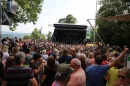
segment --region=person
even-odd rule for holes
[[[117,75],[119,79],[114,83],[114,86],[130,86],[130,68],[123,68],[119,70],[119,74]]]
[[[118,72],[117,63],[116,65],[108,70],[105,76],[105,79],[107,82],[105,86],[112,86],[113,85],[116,80],[117,82],[118,76],[117,78]]]
[[[0,86],[2,86],[2,85],[4,74],[3,75],[4,66],[2,62],[3,53],[4,52],[0,51]]]
[[[73,58],[70,63],[70,65],[74,70],[71,75],[70,78],[69,82],[68,82],[67,86],[86,86],[86,79],[85,72],[82,68],[81,65],[81,61],[77,58]]]
[[[30,49],[28,48],[25,49],[25,58],[26,60],[25,61],[24,64],[25,66],[29,66],[29,62],[31,62],[31,60],[33,60],[33,56],[32,55],[30,55]],[[27,60],[29,60],[27,61]],[[28,61],[30,61],[28,62]]]
[[[55,80],[52,85],[53,86],[67,86],[68,83],[70,79],[70,77],[73,71],[72,67],[69,66],[71,65],[63,63],[61,64],[57,67],[57,71],[55,75]]]
[[[130,49],[126,48],[124,50],[120,55],[120,56],[117,57],[114,61],[107,65],[99,65],[102,63],[103,59],[101,55],[97,55],[95,58],[95,64],[94,64],[90,66],[86,69],[86,74],[87,82],[87,86],[103,86],[103,80],[106,73],[109,69],[110,68],[112,67],[120,61],[128,51]]]
[[[55,58],[53,56],[49,56],[47,60],[47,64],[44,68],[43,77],[43,81],[42,86],[51,86],[55,79],[56,69],[57,65],[56,67]]]
[[[33,85],[34,86],[38,86],[38,84],[34,76],[34,74],[31,68],[23,66],[25,59],[25,54],[23,52],[19,52],[15,54],[13,62],[14,62],[14,64],[11,68],[10,66],[5,73],[4,82],[3,81],[3,86],[28,86],[29,82],[30,81]]]
[[[72,57],[68,55],[68,49],[63,49],[63,55],[58,59],[60,60],[58,60],[60,64],[63,63],[68,63],[69,65],[71,58]]]
[[[42,57],[39,53],[35,53],[33,56],[33,60],[31,60],[30,66],[32,69],[34,73],[36,79],[39,84],[38,75],[42,73],[43,68],[44,64],[44,62],[43,62],[41,57]],[[26,58],[26,60],[27,60],[27,59]]]

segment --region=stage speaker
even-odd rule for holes
[[[8,0],[7,3],[7,12],[11,14],[15,15],[18,7],[18,3],[13,0]]]

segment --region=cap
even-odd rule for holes
[[[61,76],[65,76],[71,74],[73,70],[73,68],[69,66],[71,65],[63,63],[59,65],[57,69],[57,72],[61,74]]]

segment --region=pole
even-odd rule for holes
[[[2,0],[0,0],[0,41],[1,43],[1,38],[2,32],[1,34],[2,30]]]

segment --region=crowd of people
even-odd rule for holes
[[[123,49],[118,46],[104,46],[100,44],[96,46],[89,46],[78,44],[73,44],[53,43],[52,41],[44,40],[25,40],[19,39],[16,37],[13,39],[8,38],[10,37],[5,37],[0,44],[0,85],[3,86],[130,86],[130,68],[126,68],[125,65],[125,60],[127,56],[129,49],[125,45]]]

